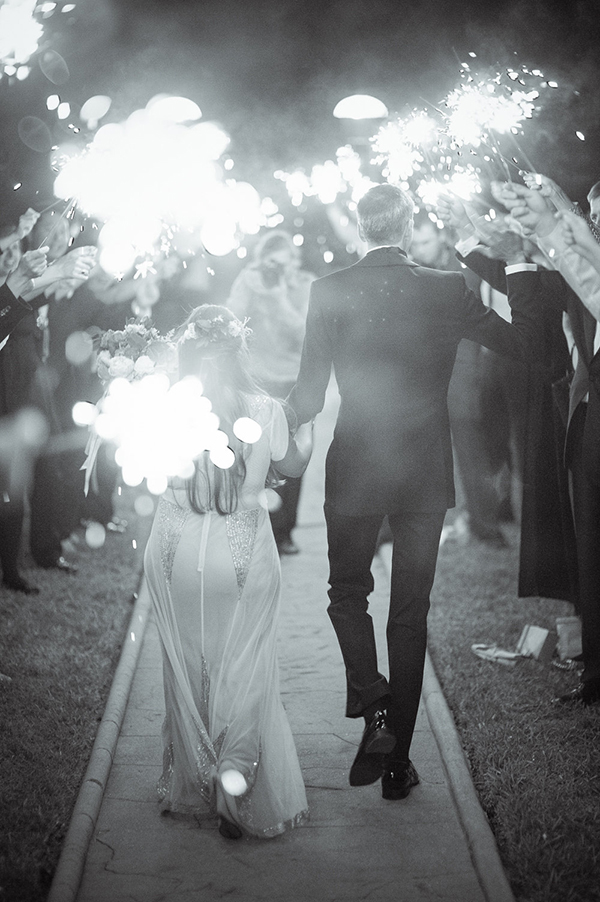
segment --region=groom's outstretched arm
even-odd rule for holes
[[[297,415],[299,425],[313,419],[323,408],[326,390],[330,379],[332,363],[331,337],[320,294],[320,280],[316,280],[311,287],[305,334],[298,377],[295,386],[286,399]]]

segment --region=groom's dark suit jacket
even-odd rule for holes
[[[357,516],[405,511],[439,512],[454,504],[453,462],[446,396],[459,341],[466,337],[502,354],[526,360],[535,332],[535,305],[513,311],[513,326],[489,309],[467,287],[462,273],[436,271],[416,265],[398,248],[376,248],[353,266],[313,282],[298,380],[288,399],[301,423],[310,420],[322,409],[333,363],[342,402],[326,467],[326,507],[341,515]]]

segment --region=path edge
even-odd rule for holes
[[[422,698],[431,729],[433,733],[447,777],[452,798],[466,841],[476,874],[487,902],[516,902],[501,860],[495,838],[487,817],[481,806],[473,781],[471,772],[453,716],[445,698],[429,653],[427,651],[423,679]],[[391,544],[379,548],[379,556],[389,577],[391,574]]]
[[[91,752],[88,764],[77,798],[46,902],[75,902],[83,874],[87,853],[96,825],[103,797],[113,762],[115,751],[142,645],[149,616],[151,601],[142,573],[138,586],[137,595],[103,714]]]

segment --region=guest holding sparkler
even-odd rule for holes
[[[0,270],[9,288],[23,268],[25,280],[21,280],[20,295],[27,308],[20,320],[12,330],[0,355],[0,414],[20,416],[29,406],[40,406],[35,386],[40,366],[40,333],[36,323],[37,308],[46,304],[45,291],[66,279],[75,279],[79,285],[88,276],[94,257],[84,249],[71,253],[47,266],[48,244],[22,254],[21,241],[38,221],[38,214],[29,209],[20,219],[17,229],[9,226],[4,228],[3,252],[0,256]],[[19,480],[19,486],[9,494],[9,500],[4,502],[3,513],[0,523],[3,573],[4,583],[13,589],[27,594],[39,591],[21,575],[18,568],[24,510],[24,491],[30,487],[28,478]]]
[[[566,472],[559,462],[565,437],[561,403],[562,385],[572,365],[562,326],[562,313],[549,305],[540,309],[536,359],[543,367],[530,368],[521,388],[521,402],[523,406],[523,488],[520,516],[519,596],[538,596],[565,599],[577,604],[578,594],[574,538],[569,504]],[[495,290],[505,296],[508,291],[506,274],[516,269],[537,269],[531,258],[532,253],[541,256],[536,246],[523,240],[500,213],[495,220],[485,219],[472,207],[455,196],[446,195],[439,200],[438,215],[454,229],[459,239],[457,246],[459,259]],[[549,274],[544,271],[538,275],[544,283]]]
[[[556,700],[561,703],[597,704],[600,700],[600,332],[597,316],[600,285],[597,270],[582,256],[575,251],[569,240],[574,233],[572,220],[563,208],[557,221],[558,204],[553,201],[558,192],[539,190],[547,184],[542,177],[534,179],[535,189],[514,183],[497,185],[495,193],[526,234],[531,236],[545,255],[549,265],[558,271],[544,274],[535,272],[507,273],[507,284],[512,297],[554,306],[568,315],[570,327],[569,334],[574,344],[575,369],[570,380],[564,460],[569,473],[571,502],[575,532],[579,589],[578,607],[581,620],[584,669],[580,684]],[[597,203],[592,196],[592,215],[597,215]],[[561,219],[567,221],[566,240],[561,225]]]
[[[507,419],[504,393],[500,390],[498,370],[509,365],[504,359],[473,341],[463,339],[459,344],[448,392],[448,405],[453,445],[464,501],[464,512],[455,519],[454,533],[460,534],[461,526],[466,517],[465,531],[474,539],[498,548],[506,547],[507,543],[500,526],[502,505],[512,513],[510,491],[502,477],[501,470],[504,463],[511,464],[503,454],[496,464],[498,442],[492,442],[493,420]],[[469,287],[480,297],[480,280],[473,272],[464,269],[445,238],[448,230],[442,230],[428,217],[416,218],[413,239],[410,250],[412,258],[421,265],[444,271],[463,271]],[[493,397],[496,409],[494,418],[489,416],[488,397]],[[511,360],[510,367],[518,376],[519,368]],[[492,461],[492,450],[494,445],[495,456]]]
[[[263,236],[255,248],[253,261],[238,275],[231,289],[227,305],[242,320],[247,318],[252,331],[250,350],[255,376],[264,389],[275,398],[286,398],[293,385],[299,369],[310,285],[315,277],[301,268],[299,252],[288,233],[283,231],[272,231]],[[280,554],[296,554],[299,550],[291,536],[296,524],[301,485],[301,480],[288,478],[285,483],[277,488],[280,504],[271,513],[271,522]]]

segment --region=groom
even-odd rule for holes
[[[342,402],[326,465],[325,503],[330,571],[329,614],[341,648],[347,676],[347,717],[365,719],[365,728],[349,778],[352,786],[370,784],[382,777],[382,798],[394,800],[406,797],[419,778],[409,756],[422,685],[430,591],[434,578],[441,530],[446,509],[454,505],[453,464],[447,406],[447,391],[459,340],[468,338],[515,359],[526,359],[526,345],[535,331],[534,312],[514,310],[512,326],[483,304],[466,286],[462,273],[436,271],[417,265],[406,257],[413,230],[413,203],[406,193],[388,183],[371,188],[358,204],[359,233],[369,248],[364,258],[354,265],[313,282],[298,380],[288,399],[302,424],[321,412],[333,364]],[[394,540],[387,639],[389,679],[380,673],[368,597],[374,586],[371,570],[379,529],[387,513]]]

